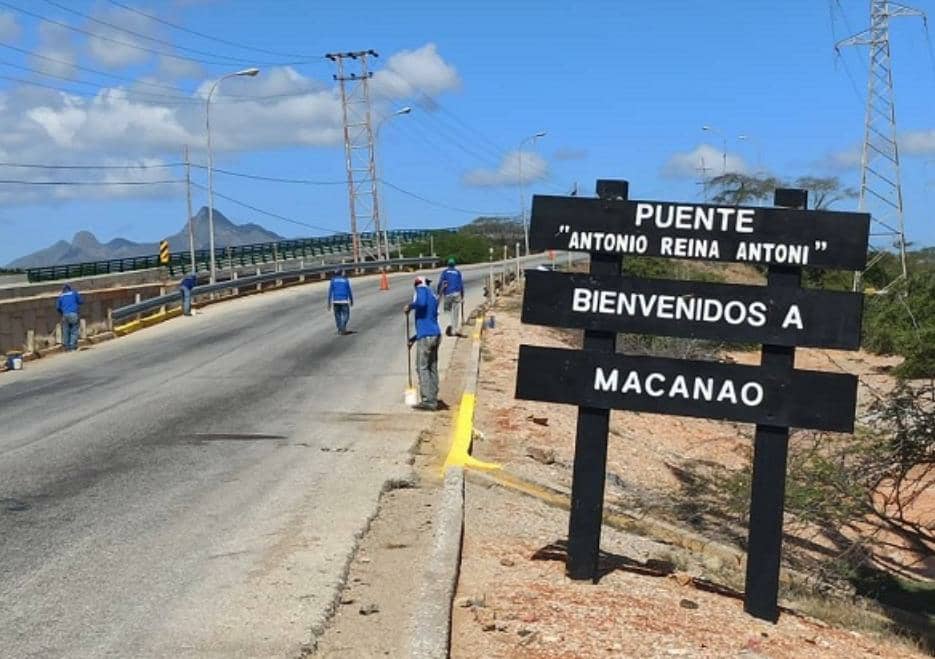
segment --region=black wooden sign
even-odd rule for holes
[[[533,249],[557,249],[582,252],[741,262],[772,265],[805,266],[862,270],[866,263],[870,217],[864,213],[799,210],[780,208],[723,206],[703,204],[595,199],[579,197],[534,196],[530,227],[530,243]]]
[[[547,326],[683,337],[697,339],[850,349],[859,348],[863,295],[856,293],[794,288],[782,288],[639,278],[620,276],[546,272],[529,270],[527,274],[522,313],[522,322]]]
[[[524,345],[520,346],[516,398],[600,408],[625,410],[844,432],[853,432],[857,386],[857,378],[852,375],[795,369],[790,377],[755,366],[640,356],[610,355],[591,351],[539,347]]]

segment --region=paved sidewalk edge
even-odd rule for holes
[[[464,520],[464,467],[470,459],[470,446],[473,427],[474,402],[480,363],[480,341],[485,315],[482,308],[476,315],[470,365],[452,436],[452,445],[445,463],[441,499],[435,516],[432,550],[421,587],[419,600],[410,620],[409,639],[409,656],[418,659],[441,659],[450,655],[451,610],[459,576]]]

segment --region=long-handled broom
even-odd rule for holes
[[[405,335],[407,347],[407,360],[408,382],[408,386],[405,390],[404,395],[404,400],[406,405],[411,407],[417,405],[419,401],[416,390],[413,385],[411,358],[410,327],[409,316],[407,312],[405,315],[406,321],[405,329],[406,333]]]

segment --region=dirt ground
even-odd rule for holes
[[[566,537],[568,513],[503,488],[469,484],[462,569],[453,620],[453,657],[731,656],[821,657],[916,656],[918,647],[888,634],[839,628],[787,609],[776,626],[745,616],[741,601],[729,595],[701,591],[691,585],[691,575],[724,581],[724,566],[708,557],[687,555],[646,539],[605,527],[602,545],[608,564],[615,566],[597,585],[574,583],[564,577],[560,542]],[[484,335],[475,426],[479,430],[473,453],[482,460],[500,463],[505,472],[569,492],[576,419],[574,407],[514,400],[516,361],[519,343],[547,346],[575,346],[576,337],[546,328],[519,324],[519,293],[503,298],[495,310],[496,327]],[[687,461],[705,461],[733,469],[746,465],[752,441],[752,425],[616,411],[611,416],[606,503],[647,515],[680,485],[680,468]],[[860,352],[805,350],[797,351],[796,367],[830,371],[837,370],[860,374],[859,414],[865,414],[873,397],[894,384],[886,372],[897,361]],[[732,353],[726,356],[740,363],[756,363],[759,353]],[[645,561],[669,563],[668,570],[647,569]]]

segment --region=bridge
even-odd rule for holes
[[[402,404],[407,378],[403,306],[412,296],[412,272],[392,272],[386,292],[375,274],[354,279],[353,335],[338,336],[326,304],[327,281],[317,280],[204,307],[197,316],[172,320],[80,352],[30,362],[23,371],[0,373],[0,560],[0,649],[11,656],[204,656],[296,656],[328,616],[347,565],[387,483],[410,477],[409,455],[421,432],[438,421],[438,414],[411,411]],[[478,305],[491,265],[465,267],[468,309]],[[443,339],[440,366],[443,381],[456,340]],[[515,261],[493,266],[513,272]]]

